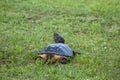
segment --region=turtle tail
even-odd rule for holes
[[[73,51],[73,55],[75,56],[77,54],[82,54],[79,52]]]

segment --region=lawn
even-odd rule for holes
[[[120,80],[120,0],[0,0],[0,80]],[[54,43],[53,38],[53,34],[55,31],[65,38],[66,44],[70,46],[72,49],[81,53],[80,55],[76,55],[75,59],[71,63],[63,65],[58,63],[51,65],[41,65],[42,61],[38,59],[35,62],[34,58],[37,54],[37,51],[42,49],[49,44]]]

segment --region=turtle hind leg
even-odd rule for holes
[[[59,62],[63,64],[67,64],[69,61],[65,58],[61,58],[60,57]]]

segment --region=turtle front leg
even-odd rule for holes
[[[41,54],[37,56],[38,59],[38,57],[42,59],[44,60],[42,61],[44,61],[42,65],[43,65],[48,61],[49,55],[47,54]]]
[[[68,61],[66,57],[64,56],[58,55],[54,55],[53,58],[52,63],[54,63],[58,61],[59,62],[63,64],[69,63],[68,62]]]
[[[58,62],[61,57],[62,56],[54,54],[50,57],[52,57],[51,63],[53,64],[57,62],[57,60]]]
[[[48,60],[48,56],[45,60],[44,58],[44,61],[42,65],[44,65]]]

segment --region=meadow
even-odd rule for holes
[[[120,0],[0,0],[0,80],[120,80]],[[63,65],[58,63],[51,65],[41,65],[42,61],[39,59],[35,61],[34,58],[37,54],[37,51],[42,49],[49,44],[54,43],[53,38],[53,34],[55,31],[65,38],[66,44],[70,46],[72,49],[81,53],[80,55],[76,55],[75,59],[71,61],[71,63]]]

